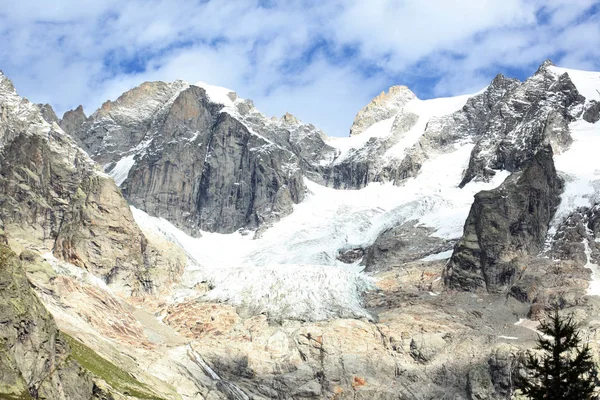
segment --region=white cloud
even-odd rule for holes
[[[51,102],[59,113],[83,103],[89,114],[103,102],[146,80],[173,80],[204,81],[234,89],[243,97],[252,98],[265,114],[276,115],[289,111],[335,135],[346,135],[355,113],[374,95],[393,84],[411,83],[420,96],[457,94],[476,90],[487,83],[501,69],[532,71],[546,58],[555,56],[558,64],[575,68],[600,69],[600,19],[588,13],[598,0],[433,0],[426,2],[411,0],[334,0],[323,2],[312,0],[284,0],[262,8],[257,0],[214,0],[202,2],[179,0],[131,0],[127,1],[55,0],[49,3],[38,0],[0,1],[0,66],[13,81],[20,92],[35,102]]]

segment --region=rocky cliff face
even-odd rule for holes
[[[481,192],[477,194],[466,223],[463,237],[456,246],[446,271],[446,283],[449,287],[471,290],[482,288],[492,291],[504,289],[513,282],[526,267],[524,259],[530,255],[535,255],[542,250],[550,223],[559,204],[563,183],[557,175],[552,158],[552,151],[549,146],[538,152],[523,171],[512,175],[499,187],[491,191]]]
[[[246,103],[237,100],[234,93],[223,102],[230,103],[228,108],[223,104],[212,102],[205,89],[180,82],[166,84],[160,83],[146,83],[122,96],[115,103],[107,102],[73,133],[88,152],[110,172],[131,204],[154,215],[166,218],[192,235],[197,235],[201,231],[232,232],[243,227],[255,227],[290,213],[292,204],[300,202],[304,196],[304,188],[299,161],[295,154],[252,130],[242,122],[238,109],[248,112]]]
[[[76,109],[67,111],[59,122],[59,126],[66,132],[74,132],[85,122],[87,118],[85,114],[81,105],[79,105]]]
[[[44,120],[50,124],[55,123],[59,124],[60,121],[56,115],[51,105],[47,104],[37,104],[37,105]]]
[[[588,122],[593,124],[594,123],[598,122],[600,119],[600,102],[595,100],[592,100],[588,105],[586,109],[583,114],[583,119]]]
[[[56,124],[50,125],[44,121],[36,107],[18,96],[10,83],[4,76],[0,76],[0,115],[3,147],[0,151],[0,218],[10,246],[17,251],[31,247],[44,251],[54,251],[56,256],[96,273],[122,293],[126,295],[139,294],[150,294],[159,288],[166,290],[164,282],[171,282],[183,269],[185,262],[180,256],[176,262],[159,266],[149,262],[152,246],[135,224],[128,206],[112,179],[98,170],[97,166]],[[156,269],[166,269],[155,274]]]
[[[531,78],[506,93],[504,99],[491,109],[488,116],[475,132],[479,139],[472,153],[468,168],[461,185],[465,184],[474,178],[485,179],[498,170],[518,171],[543,146],[550,144],[554,152],[558,154],[568,148],[572,140],[568,130],[568,123],[580,116],[585,99],[579,92],[567,74],[558,75],[551,71],[551,62],[545,62]]]
[[[181,397],[169,385],[133,365],[110,341],[118,339],[144,347],[145,336],[132,314],[132,304],[141,304],[168,295],[179,281],[187,260],[182,250],[152,232],[143,233],[134,221],[129,207],[112,179],[100,171],[98,167],[55,122],[51,125],[42,117],[38,107],[19,97],[8,79],[0,74],[0,139],[3,145],[0,151],[0,217],[2,224],[2,237],[8,244],[1,246],[0,277],[1,340],[0,345],[0,397],[14,399],[123,399],[136,398],[177,399]],[[45,308],[50,309],[63,329],[68,330],[73,336],[58,332],[54,319]],[[21,251],[21,261],[16,260],[12,250]],[[195,390],[211,391],[198,382]],[[43,300],[43,305],[31,289],[31,284]],[[78,337],[86,338],[87,346]]]
[[[466,223],[463,237],[456,246],[447,270],[446,282],[450,287],[472,290],[483,286],[491,291],[506,289],[526,267],[525,257],[538,254],[542,249],[548,229],[560,202],[562,187],[552,160],[552,153],[560,153],[568,149],[572,142],[568,124],[581,116],[585,100],[580,94],[567,73],[559,74],[552,70],[551,62],[545,62],[532,77],[520,85],[515,85],[504,94],[502,101],[492,108],[478,129],[473,131],[478,139],[472,153],[461,186],[473,179],[487,179],[499,170],[518,171],[501,186],[493,191],[482,192],[477,195]]]
[[[30,286],[30,277],[25,274],[41,274],[44,269],[34,251],[26,250],[18,257],[4,244],[0,244],[0,311],[2,316],[0,322],[0,355],[0,397],[4,399],[102,400],[117,399],[142,398],[167,399],[172,397],[163,393],[164,387],[159,386],[152,388],[139,381],[129,372],[99,355],[76,339],[58,329],[55,320],[38,298]]]
[[[44,398],[65,400],[70,399],[89,399],[96,398],[93,394],[93,382],[90,375],[86,374],[79,364],[70,359],[70,348],[64,337],[61,336],[52,317],[44,307],[30,288],[17,256],[3,243],[0,247],[0,312],[2,316],[0,323],[0,334],[2,338],[0,344],[0,397],[12,399]]]
[[[132,204],[154,215],[165,217],[179,226],[186,227],[190,233],[195,234],[200,230],[223,232],[231,232],[243,227],[256,227],[277,217],[291,213],[291,205],[300,201],[305,194],[301,174],[294,155],[263,138],[251,133],[244,125],[227,113],[220,113],[215,109],[211,110],[203,89],[192,86],[181,93],[174,102],[166,119],[160,135],[155,138],[144,155],[139,157],[123,187],[124,192]]]

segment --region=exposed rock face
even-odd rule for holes
[[[90,155],[97,162],[101,165],[105,165],[119,161],[131,149],[141,144],[151,126],[154,119],[161,120],[166,112],[162,107],[173,101],[175,96],[188,85],[180,81],[170,84],[159,82],[147,82],[125,93],[115,101],[107,101],[95,112],[90,116],[89,120],[77,129],[69,132]]]
[[[223,111],[223,105],[211,102],[204,89],[178,82],[173,84],[147,83],[123,95],[115,103],[106,103],[74,134],[99,163],[107,163],[107,168],[122,187],[125,196],[131,204],[153,215],[166,218],[193,236],[201,231],[232,232],[243,227],[256,227],[291,212],[291,205],[300,202],[304,196],[304,185],[298,158],[290,151],[253,132],[237,118],[234,111]],[[292,124],[296,123],[289,118],[283,123]],[[251,106],[241,102],[239,106]]]
[[[56,256],[95,273],[125,295],[151,294],[166,288],[164,283],[171,282],[183,269],[186,260],[180,255],[163,266],[151,262],[163,259],[156,255],[156,246],[150,244],[134,222],[130,209],[111,179],[99,171],[93,161],[82,151],[56,125],[50,126],[44,121],[36,107],[18,96],[10,84],[0,85],[0,140],[5,144],[0,152],[0,217],[11,248],[18,250],[31,247],[44,251],[54,250]]]
[[[416,125],[420,117],[413,113],[395,109],[396,114],[393,120],[389,135],[381,137],[370,137],[363,146],[350,149],[346,154],[338,155],[329,163],[324,163],[322,174],[325,180],[325,184],[337,189],[361,189],[371,182],[393,182],[398,184],[407,178],[414,175],[420,167],[419,162],[423,160],[412,154],[405,154],[399,158],[395,156],[384,162],[386,152],[399,143],[407,132]]]
[[[70,351],[69,346],[59,332],[53,319],[30,288],[18,258],[6,245],[2,244],[0,248],[0,331],[0,397],[12,399],[31,398],[44,398],[62,400],[72,399],[85,400],[96,398],[93,393],[93,383],[90,375],[85,373],[80,366],[69,358]]]
[[[530,254],[536,254],[542,249],[550,222],[559,203],[563,184],[557,175],[552,158],[552,149],[548,146],[538,152],[523,171],[512,175],[496,190],[478,192],[466,222],[463,237],[456,246],[446,271],[446,283],[449,287],[466,290],[484,288],[490,291],[499,291],[511,284],[519,272],[527,266],[520,263],[520,259]]]
[[[50,124],[55,123],[59,124],[60,121],[56,115],[51,105],[47,104],[37,104],[37,105],[44,120]]]
[[[597,100],[592,100],[588,106],[583,114],[583,119],[588,122],[591,123],[595,123],[599,121],[600,119],[600,102],[596,101]]]
[[[415,221],[409,221],[401,225],[389,229],[381,233],[374,242],[367,250],[364,262],[367,272],[388,270],[395,266],[399,266],[411,261],[418,260],[430,254],[443,252],[451,249],[454,243],[434,236],[432,230],[427,228],[415,226]]]
[[[351,264],[355,262],[359,261],[363,258],[364,254],[364,249],[360,248],[354,248],[352,249],[340,251],[337,258],[338,260],[348,264]]]
[[[501,396],[510,396],[515,388],[515,383],[519,374],[520,366],[524,364],[521,353],[518,348],[507,344],[503,344],[495,349],[488,360],[488,370],[496,393]]]
[[[359,135],[372,125],[376,123],[392,117],[397,114],[399,110],[411,100],[415,99],[416,95],[405,86],[394,86],[389,89],[388,93],[383,92],[362,109],[357,114],[350,130],[350,136]]]
[[[467,376],[467,393],[470,400],[484,400],[492,398],[494,392],[494,388],[488,369],[484,365],[478,366],[470,370]]]
[[[81,105],[79,105],[76,109],[67,111],[63,116],[62,120],[60,121],[59,126],[66,132],[70,134],[74,132],[85,122],[87,118]]]
[[[154,215],[162,216],[195,234],[197,229],[221,232],[231,232],[243,226],[255,227],[267,221],[274,215],[285,215],[291,213],[291,204],[299,202],[304,197],[304,188],[299,169],[287,161],[295,162],[293,155],[253,134],[242,124],[227,113],[219,113],[215,107],[211,109],[203,89],[193,86],[181,93],[174,102],[164,124],[162,134],[154,139],[145,155],[139,158],[122,189],[132,204]],[[198,132],[189,139],[183,135]]]
[[[463,108],[451,114],[435,118],[429,121],[424,134],[418,143],[423,147],[430,147],[436,149],[441,149],[451,144],[466,140],[472,140],[476,141],[487,132],[489,121],[497,110],[501,108],[512,91],[516,90],[522,84],[516,79],[511,79],[500,74],[495,77],[487,88],[481,93],[469,98]]]
[[[492,108],[486,118],[480,121],[474,132],[479,138],[472,152],[470,162],[461,185],[461,187],[473,179],[487,179],[495,174],[494,170],[507,170],[511,172],[517,171],[535,155],[538,150],[549,144],[555,153],[559,153],[568,148],[572,141],[567,126],[581,111],[581,106],[585,100],[579,93],[567,74],[556,76],[549,68],[552,64],[546,61],[534,75],[523,83],[507,91],[503,99]]]
[[[135,378],[142,374],[133,367],[126,371],[118,364],[124,366],[128,360],[121,357],[116,364],[102,357],[73,337],[58,330],[55,319],[47,310],[30,287],[32,275],[34,285],[44,297],[61,297],[57,303],[66,302],[80,310],[88,310],[87,321],[96,324],[100,321],[106,325],[120,323],[123,331],[132,334],[136,330],[128,330],[129,311],[121,306],[119,314],[111,315],[111,308],[119,305],[118,300],[104,297],[98,289],[86,288],[87,296],[75,295],[69,299],[64,292],[77,292],[77,282],[59,275],[33,251],[25,250],[18,259],[4,243],[0,247],[0,338],[0,398],[13,399],[102,400],[136,398],[153,398],[157,399],[178,398],[177,394],[162,382],[158,381],[151,387]],[[106,337],[115,337],[119,330],[114,327]],[[86,331],[85,323],[80,323],[77,334]],[[52,277],[41,284],[40,276]],[[134,343],[139,346],[145,345],[138,340]],[[78,319],[74,312],[70,320]]]

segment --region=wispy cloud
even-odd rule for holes
[[[103,102],[146,80],[200,80],[232,88],[244,97],[251,98],[264,113],[279,115],[289,111],[335,135],[346,135],[355,113],[380,91],[394,84],[408,84],[420,97],[459,94],[480,89],[499,71],[522,78],[533,72],[546,57],[567,68],[600,69],[600,2],[589,0],[433,0],[426,2],[411,0],[334,0],[325,2],[313,0],[213,0],[209,1],[159,0],[98,1],[82,0],[22,0],[0,8],[0,66],[14,82],[20,92],[36,102],[50,102],[60,113],[81,103],[89,113]]]

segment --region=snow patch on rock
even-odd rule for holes
[[[453,252],[453,250],[449,250],[443,252],[432,254],[421,259],[421,261],[431,261],[444,260],[448,259],[452,256]]]
[[[222,87],[211,85],[201,81],[196,83],[193,85],[203,88],[211,102],[228,106],[233,106],[234,102],[237,98],[235,91]]]
[[[114,167],[108,174],[115,180],[116,185],[120,187],[123,182],[127,179],[129,172],[135,163],[134,159],[136,154],[131,154],[119,160]]]

